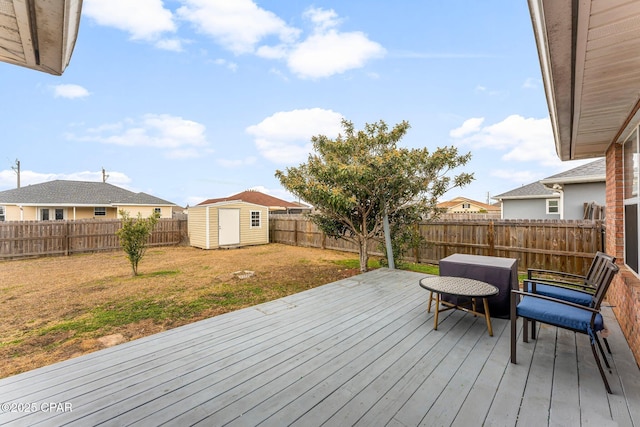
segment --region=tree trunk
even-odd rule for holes
[[[365,239],[360,239],[359,242],[359,247],[360,267],[360,271],[363,272],[367,272],[368,270],[368,260],[369,256],[368,255],[367,240]]]

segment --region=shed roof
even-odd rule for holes
[[[198,204],[201,205],[206,205],[226,201],[243,201],[259,205],[271,207],[281,207],[282,209],[293,208],[298,209],[302,207],[302,205],[286,201],[263,193],[258,191],[248,190],[231,196],[220,198],[208,199]]]
[[[63,180],[55,180],[0,192],[0,203],[8,204],[67,205],[80,205],[103,206],[128,204],[126,205],[175,205],[173,203],[145,193],[135,193],[114,185],[102,182],[75,181]]]

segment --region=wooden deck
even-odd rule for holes
[[[428,293],[417,284],[423,274],[380,269],[264,304],[212,318],[19,375],[0,380],[0,402],[4,402],[0,416],[0,424],[21,425],[167,425],[310,426],[380,425],[403,426],[557,425],[640,426],[640,372],[609,308],[605,309],[613,354],[613,373],[608,375],[614,393],[608,396],[597,371],[586,337],[542,325],[537,340],[518,344],[518,365],[509,363],[509,320],[493,319],[494,337],[488,335],[484,319],[457,311],[442,312],[438,331],[433,330],[433,315],[426,312]],[[7,412],[7,403],[13,405],[24,412]]]

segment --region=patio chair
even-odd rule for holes
[[[517,317],[523,318],[523,341],[528,343],[528,321],[535,321],[584,334],[589,336],[593,355],[608,393],[612,393],[606,377],[596,348],[597,344],[608,368],[609,364],[604,355],[597,333],[604,328],[603,316],[600,312],[601,304],[612,280],[619,268],[613,261],[605,260],[597,281],[595,291],[592,297],[592,306],[585,306],[564,300],[530,292],[515,290],[511,290],[511,363],[516,363]]]
[[[524,290],[586,306],[592,306],[593,298],[600,275],[603,274],[606,261],[615,262],[616,258],[603,252],[598,251],[595,255],[588,271],[585,276],[565,272],[540,269],[528,269],[527,274],[527,278],[523,284]],[[534,320],[531,324],[531,336],[535,340],[535,331],[536,325]],[[610,354],[611,352],[609,345],[605,337],[603,339]]]

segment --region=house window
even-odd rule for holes
[[[4,221],[6,220],[5,213],[5,208],[4,206],[0,206],[0,221]]]
[[[470,203],[463,203],[462,206],[463,209],[470,209],[471,207]]]
[[[64,209],[58,208],[56,208],[55,211],[55,220],[64,220]]]
[[[257,228],[261,227],[261,212],[259,211],[251,211],[251,228]]]
[[[106,216],[106,207],[95,207],[94,210],[94,216]]]
[[[158,208],[154,208],[154,215],[158,217],[161,217],[161,208],[157,207]]]
[[[639,273],[640,252],[638,246],[638,234],[640,218],[638,214],[639,194],[638,188],[639,176],[639,156],[638,129],[636,129],[628,140],[623,144],[623,167],[624,199],[624,260],[626,265],[635,272]]]
[[[547,199],[546,202],[546,208],[547,214],[558,214],[559,212],[559,200],[557,199]]]
[[[49,214],[49,209],[44,208],[46,209],[41,209],[41,220],[43,221],[47,221],[50,219]]]

